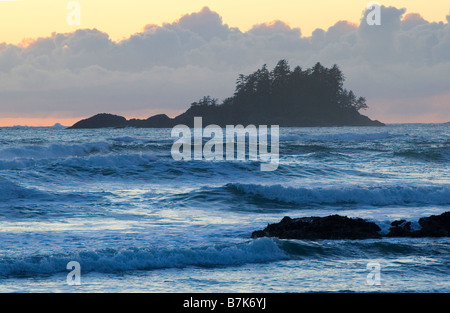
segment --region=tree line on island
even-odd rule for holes
[[[358,111],[368,109],[365,97],[358,97],[351,91],[344,88],[344,75],[337,65],[328,68],[319,63],[308,69],[303,70],[299,65],[292,70],[286,60],[280,60],[271,72],[265,64],[252,74],[247,75],[239,74],[234,95],[219,103],[218,99],[206,96],[193,103],[187,111],[174,118],[170,118],[164,114],[156,115],[146,119],[129,119],[115,115],[103,113],[78,122],[69,128],[135,127],[140,128],[170,128],[180,124],[187,125],[193,127],[194,117],[202,117],[204,125],[210,125],[214,124],[223,127],[227,125],[278,125],[282,127],[348,126],[383,126],[381,122],[372,120]]]

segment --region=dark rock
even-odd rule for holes
[[[411,222],[407,222],[406,220],[396,220],[391,223],[391,228],[389,229],[389,233],[386,235],[389,237],[409,237],[413,236],[412,232],[411,231]]]
[[[264,230],[256,231],[252,233],[252,238],[265,237],[277,237],[281,239],[357,239],[380,238],[379,232],[381,229],[375,223],[369,222],[359,218],[350,218],[337,215],[322,217],[306,217],[293,219],[289,217],[285,217],[278,223],[268,225]]]
[[[404,220],[395,221],[391,223],[391,227],[387,236],[390,237],[450,237],[450,212],[446,212],[438,216],[434,216],[436,215],[419,219],[420,230],[411,231],[411,223]]]
[[[432,216],[419,219],[419,223],[421,227],[421,231],[418,231],[420,237],[450,237],[450,212],[445,212],[438,216],[434,215]]]
[[[322,217],[313,217],[291,218],[286,216],[278,223],[270,224],[263,230],[259,230],[252,233],[252,238],[267,237],[277,237],[281,239],[354,239],[381,238],[379,226],[374,223],[366,221],[360,218],[350,218],[337,215]],[[387,237],[410,237],[414,238],[423,237],[450,237],[450,212],[446,212],[439,215],[435,215],[419,219],[420,230],[411,230],[411,222],[404,220],[397,220],[392,222]]]

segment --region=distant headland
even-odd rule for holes
[[[272,71],[268,70],[266,65],[247,76],[241,74],[238,78],[234,95],[226,99],[220,104],[218,100],[207,95],[197,102],[192,103],[190,108],[179,116],[171,118],[164,114],[157,115],[144,119],[128,119],[117,115],[102,113],[80,121],[74,124],[70,129],[121,128],[127,127],[144,128],[171,128],[177,125],[181,124],[193,127],[194,117],[202,117],[205,124],[209,125],[214,124],[223,127],[227,125],[278,125],[282,127],[375,126],[384,126],[384,124],[359,113],[360,110],[367,109],[366,99],[362,97],[356,97],[353,92],[344,89],[344,75],[337,65],[327,68],[318,63],[310,69],[304,70],[298,66],[291,70],[286,60],[280,60]]]

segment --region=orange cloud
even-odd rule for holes
[[[409,13],[405,15],[402,20],[405,21],[420,21],[424,20],[422,16],[418,13]]]

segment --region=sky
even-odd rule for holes
[[[348,0],[323,0],[305,1],[283,0],[173,0],[155,1],[133,0],[16,0],[0,1],[0,126],[23,125],[31,126],[61,124],[70,125],[80,119],[102,112],[114,113],[129,117],[145,118],[158,112],[174,116],[188,108],[190,103],[206,95],[222,99],[232,95],[238,74],[248,74],[265,64],[272,68],[279,59],[287,59],[291,66],[312,67],[317,61],[327,66],[338,64],[346,78],[345,87],[366,98],[370,109],[361,113],[387,123],[436,122],[450,122],[450,2],[446,0],[408,0],[380,1],[380,25],[369,25],[366,18],[375,12],[367,6],[370,1]]]

